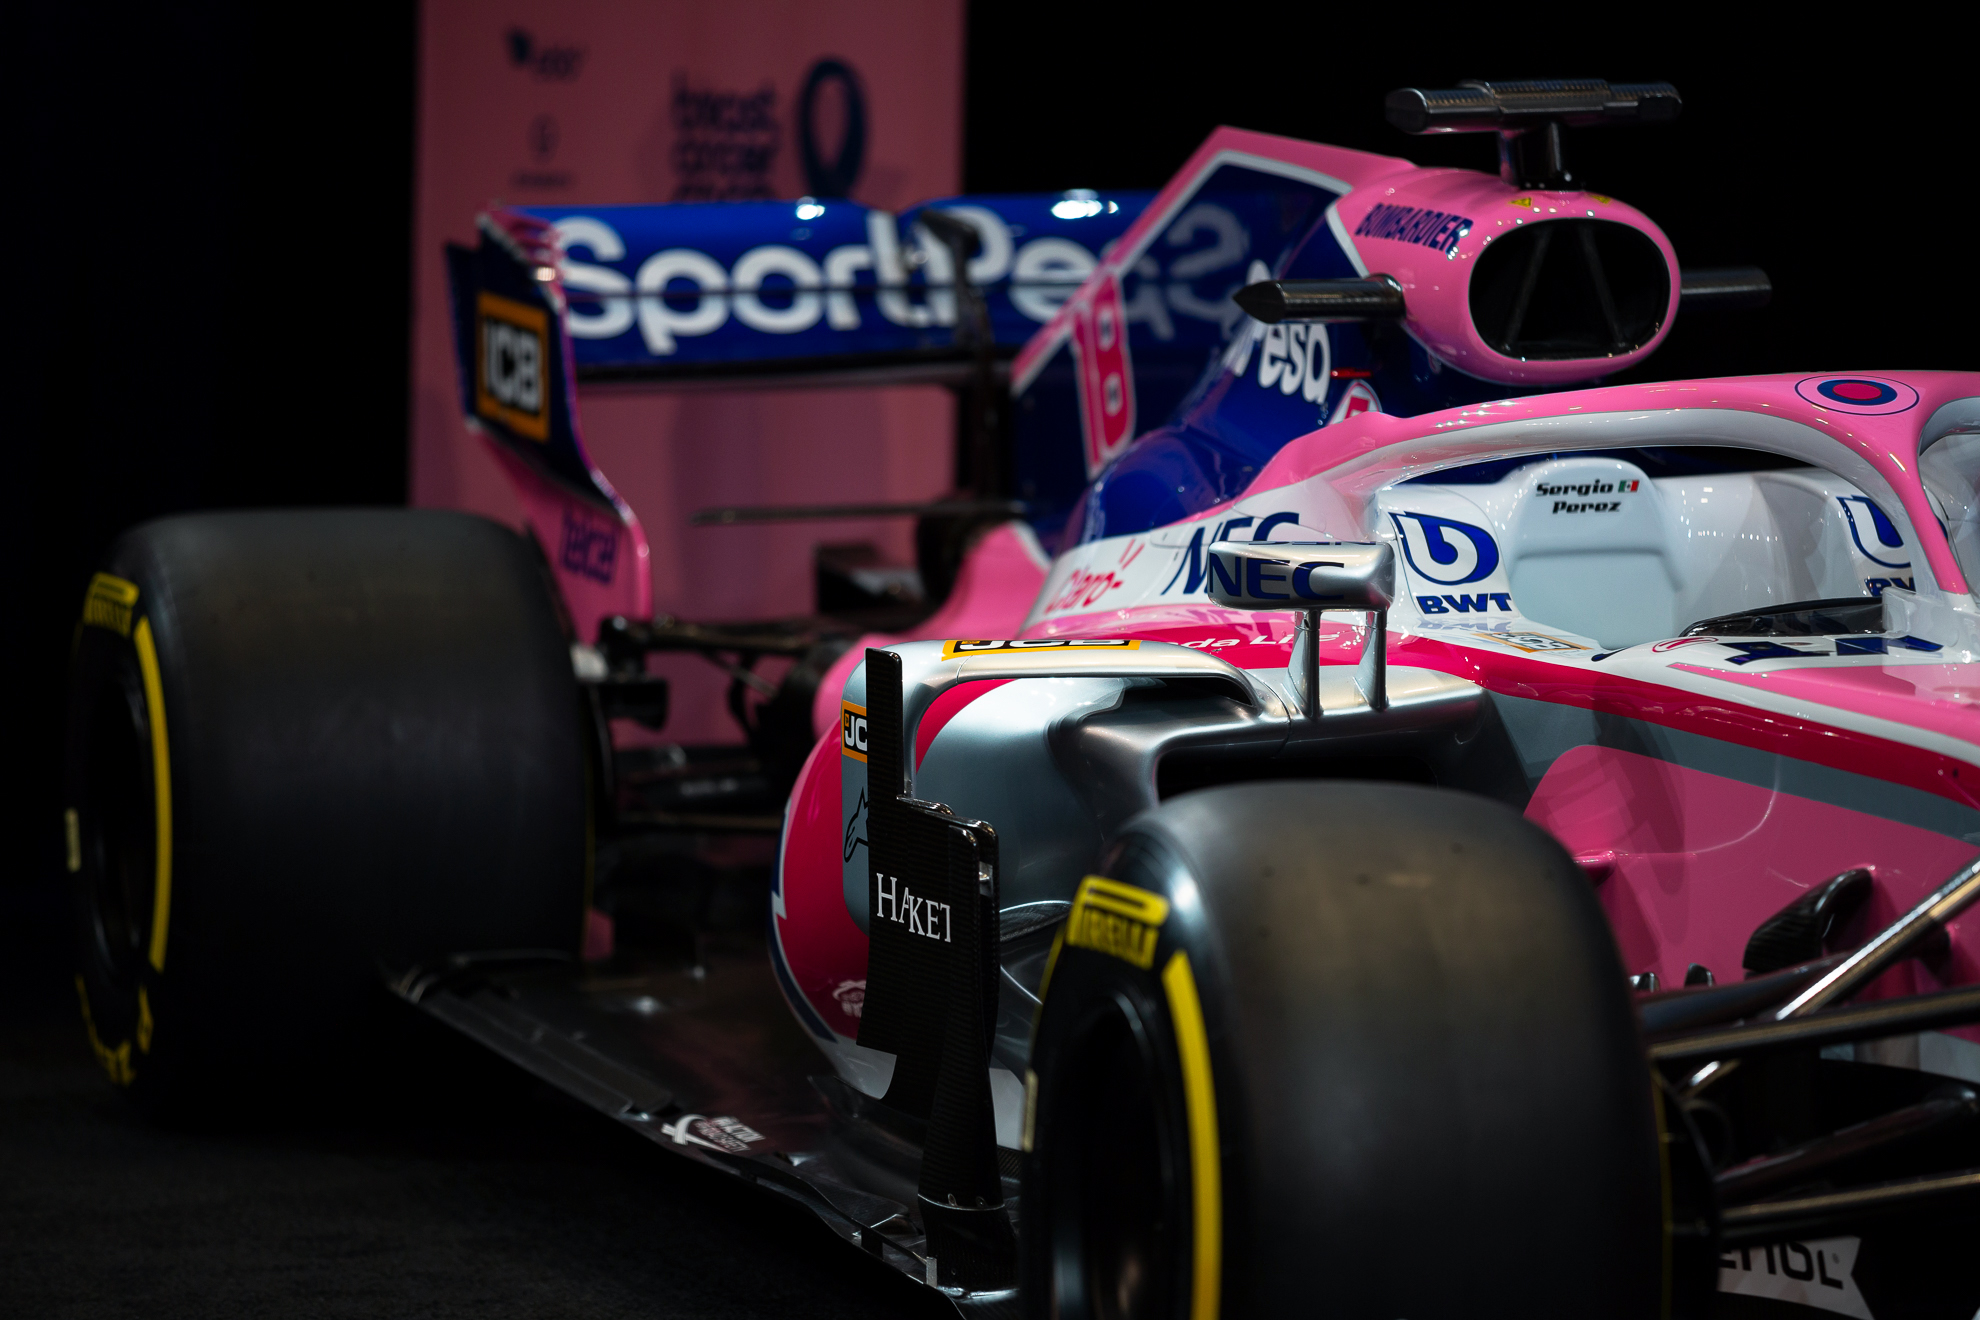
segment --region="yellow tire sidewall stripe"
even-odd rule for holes
[[[1215,1093],[1206,1032],[1199,996],[1186,952],[1177,950],[1168,961],[1161,976],[1173,1022],[1183,1078],[1190,1150],[1193,1244],[1190,1320],[1216,1320],[1219,1311],[1221,1264],[1221,1165]]]
[[[148,617],[139,617],[133,633],[144,688],[152,748],[156,830],[156,875],[149,961],[155,972],[162,973],[167,944],[172,889],[172,797],[165,708],[159,665]]]
[[[97,1029],[83,976],[77,974],[75,982],[80,1001],[81,1011],[90,1045],[100,1065],[116,1085],[128,1087],[132,1084],[135,1075],[131,1059],[131,1042],[127,1039],[121,1042],[113,1049],[104,1043]]]

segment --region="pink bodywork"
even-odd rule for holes
[[[1965,372],[1920,372],[1877,377],[1903,383],[1918,394],[1917,402],[1899,413],[1814,404],[1795,388],[1810,377],[1794,374],[1626,385],[1501,400],[1410,417],[1368,412],[1291,441],[1267,463],[1241,497],[1321,477],[1347,501],[1364,499],[1378,488],[1426,471],[1500,454],[1580,448],[1574,428],[1578,420],[1619,414],[1641,416],[1687,410],[1700,412],[1697,433],[1702,441],[1714,431],[1707,410],[1746,412],[1814,426],[1868,464],[1890,487],[1922,541],[1933,576],[1941,590],[1964,594],[1970,590],[1944,536],[1930,533],[1939,526],[1918,474],[1919,428],[1943,405],[1980,393],[1980,374]],[[1531,426],[1530,440],[1481,444],[1467,434],[1488,425],[1525,422]],[[1727,443],[1752,444],[1751,439],[1727,439]]]
[[[968,552],[947,601],[935,614],[906,634],[870,634],[863,636],[827,671],[819,686],[813,709],[814,732],[822,737],[838,728],[840,696],[848,676],[864,659],[865,649],[927,638],[1016,636],[1042,587],[1047,566],[1035,540],[1020,523],[1007,523],[989,532]]]
[[[1861,810],[1607,746],[1571,746],[1542,775],[1525,813],[1562,842],[1595,882],[1627,967],[1677,985],[1694,961],[1735,977],[1746,941],[1759,923],[1812,886],[1853,865],[1867,866],[1878,879],[1874,896],[1855,923],[1867,931],[1895,919],[1979,851],[1972,842]],[[1589,710],[1876,780],[1980,810],[1980,754],[1951,749],[1980,747],[1980,664],[1963,662],[1751,672],[1700,663],[1684,645],[1657,649],[1665,683],[1598,665],[1557,663],[1430,634],[1391,633],[1390,663],[1453,673],[1497,694]],[[1918,402],[1900,414],[1860,415],[1808,403],[1793,376],[1616,387],[1512,400],[1405,419],[1370,413],[1291,441],[1237,501],[1297,483],[1326,486],[1339,511],[1327,524],[1351,540],[1374,491],[1423,471],[1510,453],[1573,449],[1580,419],[1695,410],[1701,432],[1728,409],[1804,423],[1863,461],[1903,509],[1924,552],[1919,592],[1972,608],[1967,586],[1917,476],[1920,427],[1947,401],[1980,394],[1980,375],[1918,372],[1901,378]],[[815,713],[822,739],[794,795],[785,843],[783,950],[800,993],[839,1035],[856,1036],[857,1022],[838,991],[864,977],[866,940],[845,912],[840,883],[839,764],[834,734],[839,690],[868,643],[960,637],[1132,636],[1204,649],[1246,670],[1287,667],[1296,616],[1237,612],[1199,603],[1105,607],[1118,576],[1099,562],[1032,607],[1043,620],[1019,631],[1020,600],[1042,585],[1038,568],[1015,542],[991,539],[973,554],[948,608],[909,637],[865,639],[829,677]],[[1980,981],[1980,917],[1955,923],[1947,956],[1901,964],[1867,992],[1875,997]],[[951,691],[918,729],[914,758],[919,764],[948,722],[997,685],[977,682]],[[1351,663],[1362,641],[1352,616],[1328,616],[1321,663]],[[1748,693],[1792,699],[1805,713],[1791,714]],[[1945,751],[1919,746],[1913,730],[1951,741]],[[1131,560],[1144,537],[1107,559]]]
[[[1869,866],[1879,882],[1861,926],[1888,923],[1979,851],[1973,843],[1904,822],[1616,748],[1573,745],[1542,774],[1526,813],[1563,843],[1596,883],[1628,969],[1678,983],[1692,961],[1733,977],[1752,928],[1805,890],[1851,865]],[[1980,374],[1939,372],[1881,376],[1911,394],[1901,410],[1820,404],[1802,388],[1813,378],[1790,375],[1619,386],[1510,399],[1408,418],[1363,411],[1287,443],[1236,501],[1299,484],[1333,510],[1320,523],[1341,539],[1361,539],[1374,492],[1415,475],[1499,456],[1581,450],[1576,427],[1591,420],[1685,418],[1697,443],[1759,444],[1750,433],[1715,435],[1713,419],[1738,414],[1786,420],[1833,443],[1835,459],[1876,480],[1901,510],[1923,552],[1917,592],[1970,617],[1974,600],[1918,476],[1921,427],[1946,403],[1980,394]],[[1446,671],[1501,695],[1591,710],[1888,783],[1980,810],[1980,663],[1897,665],[1751,673],[1697,664],[1679,647],[1663,658],[1667,683],[1594,666],[1560,664],[1424,634],[1391,634],[1390,663]],[[1647,235],[1677,270],[1668,239],[1635,209],[1593,194],[1525,191],[1469,171],[1420,171],[1408,161],[1226,128],[1216,130],[1013,363],[1013,380],[1024,381],[1069,339],[1077,348],[1088,474],[1103,468],[1150,419],[1102,414],[1120,331],[1120,277],[1158,236],[1205,172],[1238,157],[1322,175],[1349,188],[1328,221],[1344,239],[1380,203],[1462,213],[1474,221],[1450,252],[1362,235],[1343,244],[1365,273],[1393,275],[1405,287],[1412,332],[1440,357],[1475,376],[1533,388],[1585,378],[1587,363],[1513,361],[1485,346],[1462,309],[1472,259],[1529,221],[1578,215],[1623,221]],[[1131,636],[1197,646],[1246,669],[1285,669],[1295,617],[1236,613],[1202,605],[1108,606],[1119,577],[1095,563],[1039,601],[1049,571],[1029,533],[1013,523],[991,533],[970,552],[948,604],[909,635],[863,637],[824,678],[812,713],[818,738],[787,808],[775,930],[796,991],[839,1037],[856,1038],[868,943],[846,910],[841,883],[839,694],[867,647],[942,638]],[[651,611],[647,544],[637,519],[594,468],[591,475],[613,511],[568,493],[496,448],[538,532],[581,637],[612,613],[644,618]],[[1871,991],[1880,995],[1980,980],[1980,916],[1966,917],[1943,958],[1900,965]],[[997,683],[956,688],[921,724],[912,758],[919,763],[949,724]],[[573,525],[578,536],[611,536],[614,573],[588,575],[566,562],[561,539]],[[1359,653],[1359,629],[1344,622],[1322,638],[1322,663],[1346,663]],[[1678,303],[1676,287],[1657,336],[1608,365],[1620,372],[1649,355],[1668,332]],[[1939,751],[1920,745],[1919,732],[1939,737]],[[512,238],[541,246],[541,234],[514,232]]]
[[[1012,364],[1012,380],[1024,382],[1070,337],[1084,350],[1093,325],[1109,307],[1119,308],[1121,280],[1170,223],[1202,178],[1226,160],[1267,161],[1323,177],[1351,191],[1337,203],[1330,221],[1345,250],[1366,275],[1387,274],[1401,283],[1410,312],[1405,326],[1437,354],[1475,377],[1527,386],[1558,385],[1588,379],[1589,363],[1578,361],[1523,361],[1507,357],[1484,343],[1465,308],[1472,264],[1493,241],[1533,221],[1580,216],[1624,222],[1653,241],[1673,273],[1679,268],[1676,254],[1660,228],[1634,207],[1597,193],[1524,190],[1473,170],[1424,170],[1408,160],[1222,126],[1214,131],[1106,254],[1099,265],[1055,317],[1035,334]],[[1353,233],[1374,207],[1385,204],[1461,213],[1474,222],[1447,253],[1418,244]],[[1096,473],[1133,435],[1095,426],[1096,411],[1085,400],[1098,388],[1082,391],[1089,474]],[[1637,349],[1609,360],[1608,371],[1623,371],[1648,357],[1669,333],[1680,293],[1673,279],[1659,332]],[[1095,376],[1106,369],[1081,351],[1083,373]]]
[[[1608,747],[1571,748],[1542,776],[1526,815],[1556,835],[1596,879],[1628,966],[1678,984],[1693,961],[1731,974],[1755,925],[1808,888],[1852,865],[1867,865],[1877,877],[1876,897],[1859,920],[1873,928],[1900,915],[1980,850],[1949,835]],[[1681,647],[1668,653],[1667,672],[1710,681],[1666,686],[1598,667],[1562,665],[1423,635],[1391,634],[1390,662],[1457,674],[1494,692],[1613,714],[1888,782],[1980,809],[1980,664],[1882,665],[1756,673],[1690,664]],[[1880,375],[1917,391],[1917,404],[1898,413],[1862,413],[1810,403],[1796,388],[1806,377],[1782,376],[1622,386],[1516,399],[1412,417],[1365,414],[1298,438],[1282,449],[1241,496],[1194,519],[1294,483],[1322,483],[1339,499],[1336,531],[1353,540],[1374,491],[1422,472],[1509,453],[1575,449],[1578,420],[1699,409],[1699,432],[1710,434],[1712,413],[1732,409],[1805,423],[1863,460],[1902,505],[1925,555],[1919,592],[1973,609],[1968,586],[1918,476],[1919,430],[1943,404],[1980,394],[1980,373]],[[1025,636],[1138,636],[1210,649],[1243,669],[1285,667],[1296,616],[1239,614],[1197,604],[1108,610],[1103,590],[1085,608],[1048,616]],[[1878,983],[1873,996],[1980,980],[1980,916],[1954,924],[1951,953],[1938,961],[1902,965]],[[1815,718],[1789,716],[1744,697],[1765,691],[1818,708]],[[1904,735],[1909,729],[1944,735],[1974,750],[1958,755],[1926,750]],[[1359,649],[1344,627],[1322,646],[1322,663],[1349,661]],[[1819,718],[1821,707],[1855,718],[1835,723]]]
[[[611,513],[593,501],[581,499],[543,477],[492,440],[487,447],[512,484],[522,504],[529,527],[541,545],[579,638],[596,638],[600,621],[615,614],[640,620],[651,617],[650,550],[643,530],[634,512],[615,496]],[[574,538],[608,538],[613,549],[599,559],[613,566],[605,582],[572,566],[564,548]],[[611,489],[594,467],[593,475],[606,491]]]
[[[1472,264],[1491,243],[1534,221],[1577,216],[1625,223],[1649,237],[1672,270],[1678,269],[1677,257],[1664,233],[1642,211],[1611,198],[1584,192],[1545,192],[1514,188],[1498,179],[1467,170],[1424,170],[1411,166],[1406,173],[1365,180],[1338,204],[1339,219],[1367,273],[1389,274],[1401,283],[1410,312],[1409,325],[1433,352],[1469,373],[1491,380],[1528,385],[1559,385],[1587,379],[1587,364],[1573,361],[1523,361],[1505,356],[1485,343],[1468,312],[1467,300]],[[1354,233],[1373,207],[1386,202],[1468,215],[1475,223],[1447,256],[1424,245]],[[1615,370],[1622,370],[1648,356],[1661,342],[1675,316],[1680,288],[1672,281],[1659,332],[1643,346],[1615,359]]]
[[[1689,963],[1701,963],[1725,975],[1739,964],[1746,940],[1755,927],[1810,883],[1856,865],[1870,868],[1878,883],[1859,923],[1872,930],[1891,922],[1973,856],[1974,846],[1917,827],[1759,787],[1622,750],[1588,745],[1572,748],[1548,769],[1527,810],[1527,817],[1547,829],[1594,873],[1606,868],[1598,890],[1628,968],[1656,971],[1667,985],[1680,984]],[[1866,997],[1908,993],[1980,979],[1980,943],[1968,934],[1941,963],[1903,965],[1871,988]]]
[[[841,818],[840,704],[848,676],[864,661],[866,649],[933,637],[1016,636],[1043,583],[1047,565],[1027,528],[1011,522],[990,531],[969,550],[946,605],[908,635],[869,634],[860,638],[823,676],[814,705],[814,727],[819,738],[802,769],[787,807],[780,849],[784,862],[773,929],[779,958],[798,996],[838,1036],[857,1037],[859,999],[851,992],[864,989],[869,937],[853,922],[844,902],[839,870],[845,823]],[[944,693],[920,720],[913,757],[917,767],[943,728],[972,702],[1003,684],[1003,680],[963,684]]]
[[[842,847],[840,741],[836,728],[817,742],[800,772],[795,790],[786,808],[782,841],[783,879],[774,898],[773,938],[777,943],[776,953],[800,998],[840,1037],[856,1038],[859,1027],[857,1005],[845,992],[854,985],[863,991],[868,958],[868,935],[855,923],[844,901],[839,862]]]

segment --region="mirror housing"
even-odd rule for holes
[[[1282,542],[1217,541],[1207,547],[1205,588],[1211,599],[1228,608],[1244,610],[1298,610],[1303,613],[1292,665],[1302,707],[1308,719],[1319,719],[1317,641],[1321,613],[1328,610],[1364,612],[1373,615],[1356,672],[1356,687],[1372,710],[1386,709],[1386,616],[1395,594],[1394,550],[1386,543]]]
[[[1394,554],[1390,545],[1379,543],[1217,541],[1209,545],[1206,566],[1206,591],[1222,606],[1246,610],[1332,610],[1387,611],[1394,599]]]
[[[1249,284],[1232,296],[1233,302],[1254,319],[1270,324],[1286,321],[1401,321],[1409,315],[1401,282],[1386,274],[1377,274],[1363,279],[1301,280],[1268,280]]]

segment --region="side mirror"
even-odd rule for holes
[[[1394,551],[1384,543],[1303,543],[1218,541],[1207,549],[1205,590],[1221,606],[1245,610],[1300,610],[1303,615],[1291,665],[1307,718],[1319,719],[1317,644],[1320,615],[1329,610],[1365,612],[1372,616],[1355,675],[1356,688],[1373,711],[1386,709],[1386,615],[1394,597]]]
[[[1379,274],[1362,279],[1260,281],[1246,286],[1233,295],[1233,301],[1252,318],[1269,324],[1292,320],[1352,321],[1357,320],[1401,320],[1408,316],[1404,290],[1394,276]]]

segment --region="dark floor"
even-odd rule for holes
[[[0,882],[0,1320],[52,1317],[453,1317],[780,1317],[953,1320],[949,1305],[843,1243],[801,1207],[674,1155],[571,1100],[380,992],[377,1073],[393,1079],[330,1104],[272,1090],[263,1117],[207,1132],[159,1128],[142,1117],[105,1078],[90,1055],[72,994],[59,900]],[[1974,1219],[1962,1216],[1899,1234],[1875,1266],[1860,1260],[1857,1274],[1879,1320],[1966,1320],[1976,1302],[1968,1258]],[[1811,1320],[1819,1311],[1720,1294],[1717,1320]],[[660,902],[622,913],[622,925],[666,929],[668,912]],[[719,885],[690,904],[705,915],[722,908]]]
[[[847,1247],[802,1209],[663,1151],[409,1012],[397,1048],[418,1061],[410,1094],[354,1102],[334,1118],[283,1120],[284,1096],[267,1097],[277,1116],[253,1129],[199,1134],[152,1127],[109,1085],[91,1058],[57,958],[10,937],[0,987],[0,1317],[186,1316],[543,1317],[953,1316],[947,1305]]]

